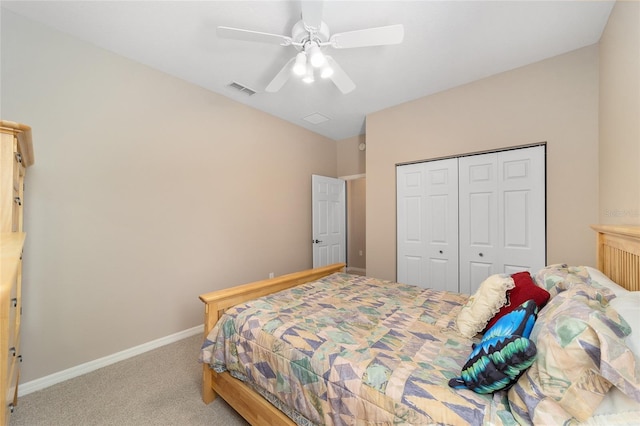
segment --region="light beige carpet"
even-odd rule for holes
[[[220,398],[207,406],[202,402],[200,388],[202,368],[197,359],[202,338],[198,335],[174,343],[33,393],[20,398],[15,412],[11,416],[9,426],[124,425],[201,425],[246,426],[246,422]]]

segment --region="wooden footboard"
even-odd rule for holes
[[[344,271],[345,263],[338,263],[327,266],[293,273],[269,279],[204,294],[199,297],[205,304],[204,332],[205,338],[227,309],[240,303],[293,287],[308,282],[313,281],[336,272]],[[219,395],[251,424],[256,425],[295,425],[290,419],[243,382],[234,378],[228,373],[218,374],[207,365],[203,365],[203,377],[202,398],[205,403],[210,403]]]

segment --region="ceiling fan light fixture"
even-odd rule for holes
[[[293,68],[294,75],[295,74],[299,76],[304,76],[307,71],[307,67],[306,63],[307,61],[306,54],[302,51],[297,54]]]
[[[322,66],[326,63],[326,59],[322,52],[320,48],[316,43],[312,43],[307,50],[309,57],[309,62],[313,67],[318,68]]]
[[[302,79],[303,82],[309,84],[313,83],[315,80],[313,70],[313,68],[309,67],[307,67],[306,73]]]
[[[334,70],[333,69],[329,64],[325,64],[322,69],[321,72],[321,78],[325,79],[328,78],[329,78],[334,74]]]

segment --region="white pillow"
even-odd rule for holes
[[[609,289],[617,296],[622,294],[629,293],[629,291],[613,281],[597,269],[587,266],[586,268],[590,276],[591,280],[596,282],[602,286]]]
[[[640,292],[636,291],[631,292],[623,289],[626,293],[620,293],[608,303],[622,316],[632,329],[631,334],[625,338],[625,342],[635,355],[638,361],[640,361]],[[640,403],[627,396],[622,392],[616,388],[612,387],[594,413],[593,418],[602,420],[607,419],[609,415],[632,412],[637,413],[640,417]]]
[[[461,335],[468,338],[472,338],[478,333],[482,331],[493,317],[507,301],[506,291],[515,287],[514,279],[509,275],[505,274],[497,274],[489,277],[483,281],[477,291],[470,297],[468,301],[458,314],[456,321],[456,327]]]
[[[606,393],[604,398],[592,415],[591,419],[596,420],[600,417],[601,421],[607,420],[608,416],[630,412],[636,413],[640,417],[640,403],[627,396],[621,391],[614,386]],[[607,424],[601,422],[602,425]],[[637,417],[633,420],[639,419]]]
[[[627,294],[620,294],[609,302],[612,307],[622,316],[631,327],[632,331],[630,335],[625,338],[627,345],[633,352],[637,358],[640,358],[640,291],[627,291]]]

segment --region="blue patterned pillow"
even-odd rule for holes
[[[461,376],[450,380],[448,386],[459,389],[467,388],[477,393],[492,393],[510,386],[515,383],[525,370],[530,367],[534,360],[537,352],[535,344],[528,339],[534,324],[537,312],[537,305],[533,300],[529,300],[508,314],[499,319],[492,328],[487,331],[480,343],[474,346],[470,355],[461,372]]]

